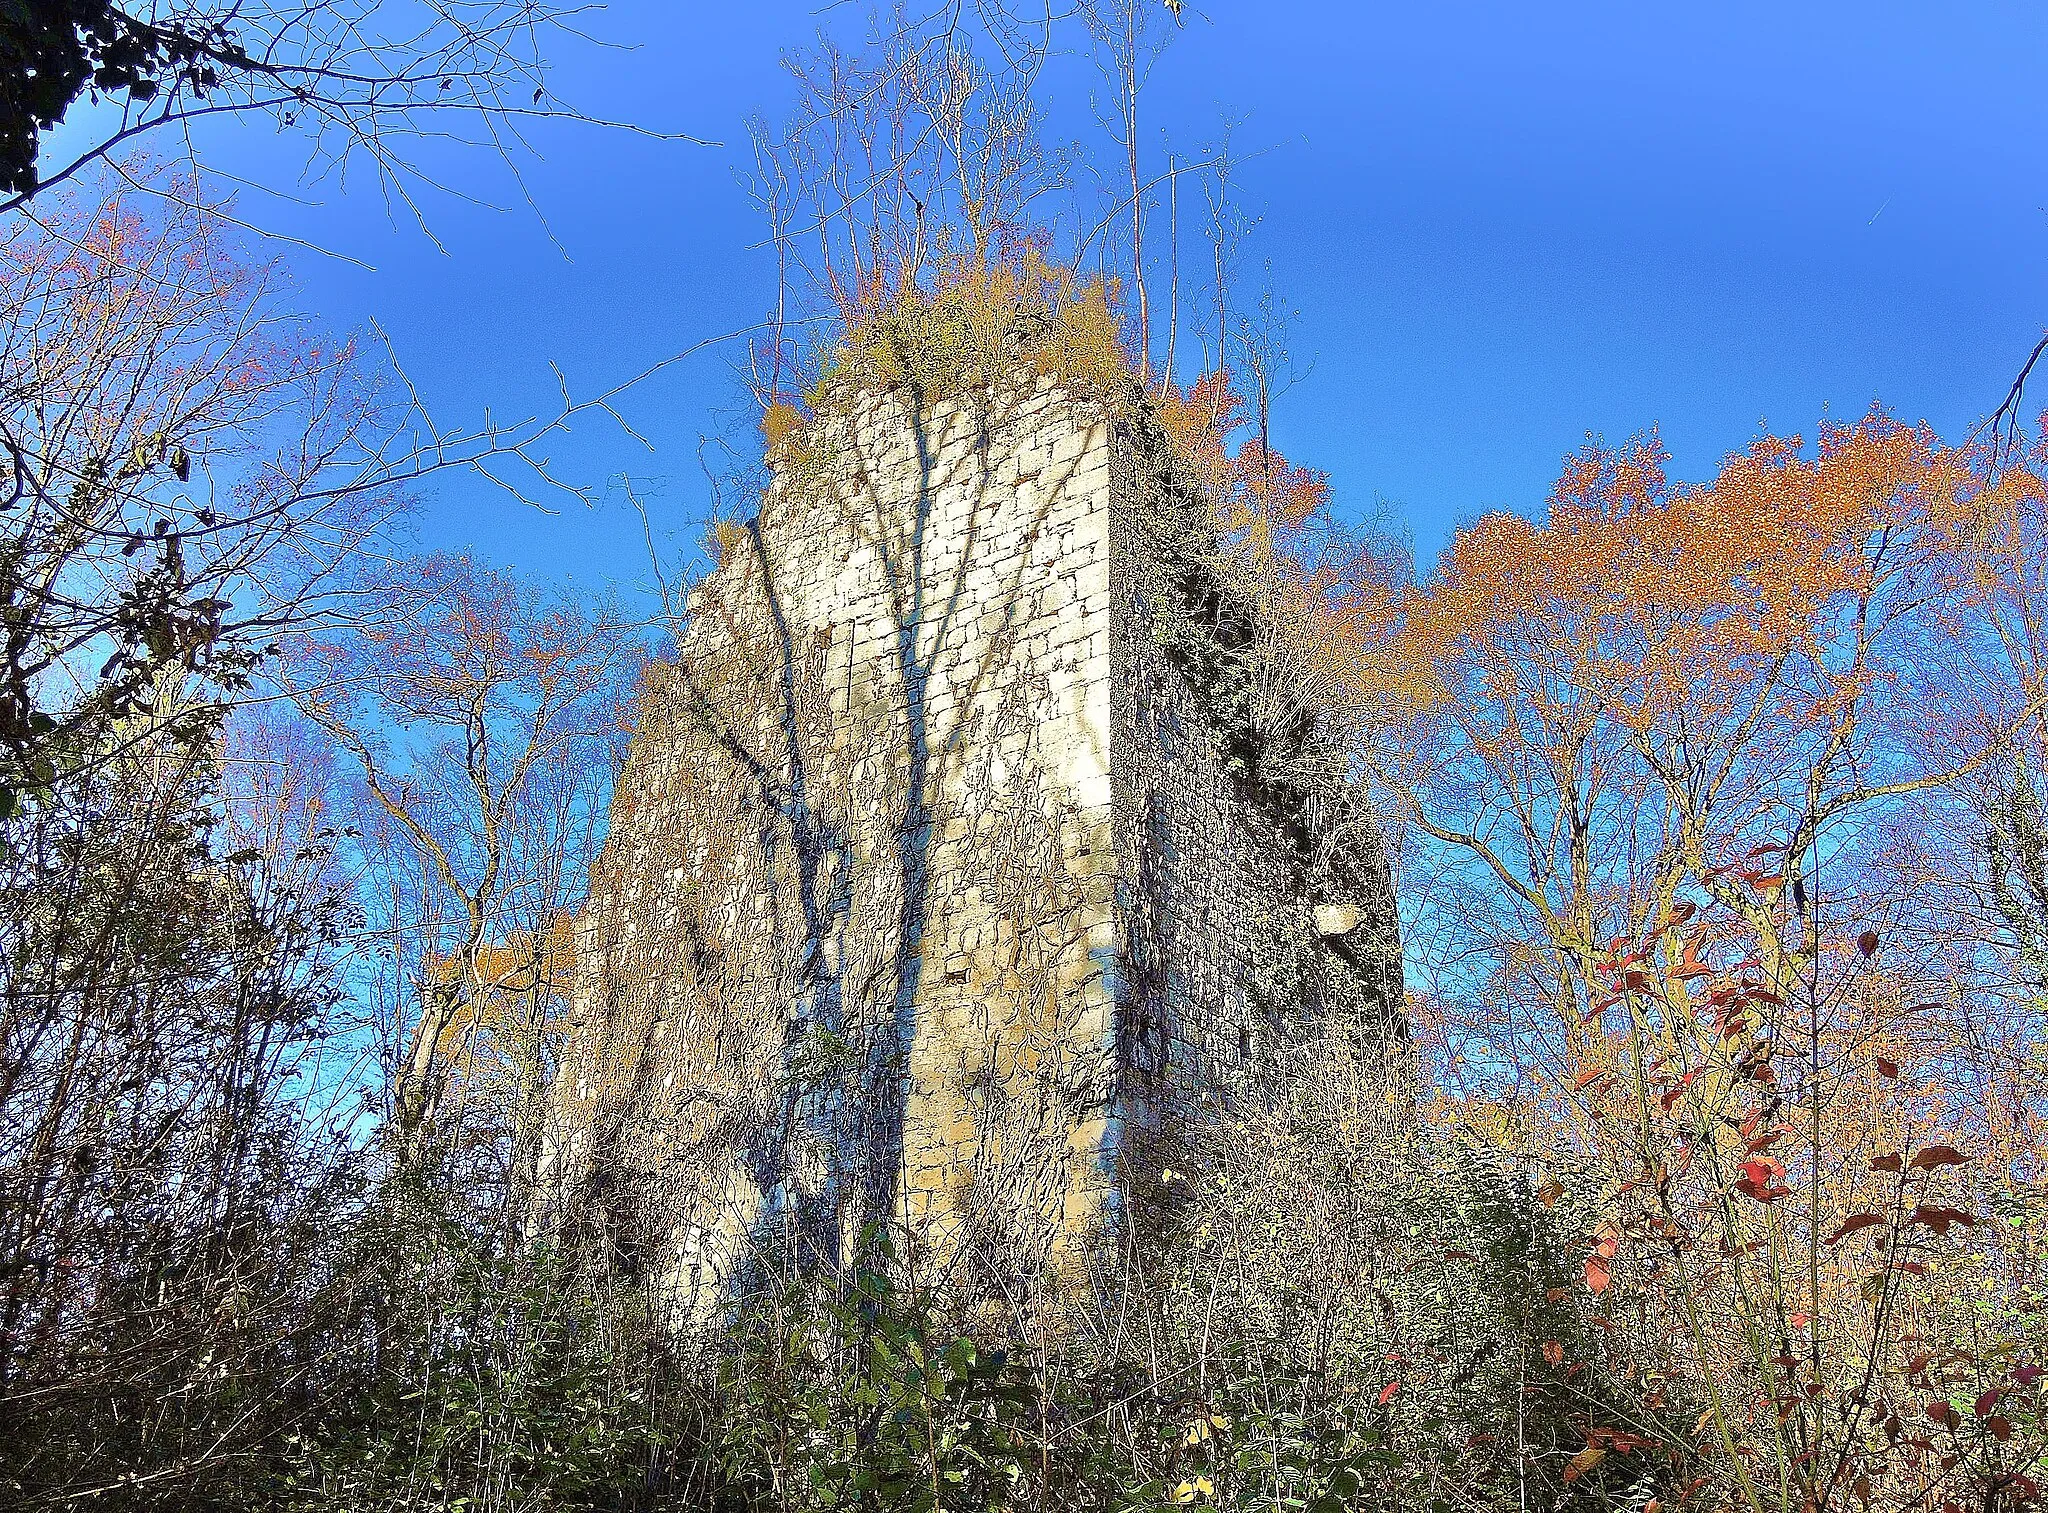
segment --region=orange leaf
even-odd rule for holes
[[[1611,1283],[1611,1263],[1605,1258],[1596,1256],[1588,1259],[1584,1267],[1585,1282],[1589,1291],[1596,1295],[1604,1293]]]
[[[1569,1484],[1587,1472],[1597,1467],[1606,1458],[1607,1452],[1603,1447],[1589,1445],[1574,1456],[1565,1469],[1562,1479]]]
[[[1381,1390],[1377,1398],[1377,1405],[1384,1406],[1389,1403],[1397,1394],[1401,1385],[1398,1379],[1386,1384]]]
[[[1560,1365],[1563,1360],[1563,1348],[1561,1343],[1553,1340],[1545,1342],[1542,1348],[1542,1353],[1547,1363],[1554,1367]]]

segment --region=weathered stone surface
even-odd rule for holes
[[[1276,1053],[1336,1015],[1376,1050],[1392,1129],[1408,1093],[1399,953],[1388,870],[1370,825],[1339,846],[1314,833],[1314,810],[1245,780],[1234,732],[1183,653],[1188,637],[1215,634],[1201,501],[1175,486],[1156,432],[1042,383],[922,408],[877,396],[850,421],[821,423],[696,595],[678,661],[652,682],[579,933],[578,981],[549,1160],[561,1193],[692,1310],[744,1283],[750,1268],[808,1249],[842,1253],[865,1222],[896,1221],[933,1259],[995,1281],[1056,1267],[1123,1205],[1128,1162],[1209,1101],[1255,1094]]]
[[[1324,937],[1347,936],[1364,922],[1365,915],[1357,905],[1346,902],[1318,904],[1313,911],[1313,920],[1317,932]]]

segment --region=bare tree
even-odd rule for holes
[[[0,57],[9,58],[10,88],[0,96],[0,194],[0,213],[25,207],[37,196],[157,135],[183,138],[218,118],[255,115],[306,136],[309,174],[340,173],[361,162],[387,192],[418,216],[417,192],[437,186],[410,152],[427,138],[465,140],[499,154],[515,177],[525,132],[540,121],[593,119],[549,95],[549,55],[558,46],[586,41],[582,29],[592,6],[572,0],[209,0],[193,5],[150,0],[75,0],[59,6],[11,7],[0,15]],[[54,127],[86,94],[119,102],[119,109],[76,155],[44,174],[36,163],[40,133]]]
[[[470,469],[525,501],[581,496],[551,472],[546,447],[580,415],[611,410],[623,386],[548,414],[457,431],[437,427],[381,347],[330,335],[292,312],[280,270],[246,257],[220,218],[184,192],[165,198],[125,189],[63,206],[47,228],[17,219],[0,237],[0,596],[9,611],[0,638],[0,809],[43,792],[109,751],[102,737],[116,724],[131,737],[154,728],[143,720],[166,671],[180,672],[180,728],[195,734],[248,689],[281,634],[365,613],[369,584],[337,576],[432,476]]]
[[[361,775],[360,828],[381,864],[382,898],[366,899],[372,928],[400,976],[385,1039],[392,1052],[390,1115],[402,1155],[415,1158],[453,1091],[488,1102],[512,1140],[510,1181],[534,1159],[531,1131],[516,1127],[552,1080],[559,990],[569,949],[567,934],[602,827],[604,807],[625,727],[623,699],[636,662],[629,627],[615,610],[544,593],[466,558],[432,556],[402,565],[408,588],[392,619],[342,637],[296,642],[286,671],[299,708],[331,738]]]
[[[220,752],[164,736],[117,734],[108,758],[6,823],[0,850],[0,947],[7,968],[0,1003],[0,1487],[39,1506],[120,1489],[139,1476],[162,1503],[204,1502],[279,1433],[319,1356],[304,1345],[325,1286],[323,1246],[360,1191],[351,1150],[348,1068],[324,1060],[348,918],[345,889],[333,866],[333,835],[308,797],[306,756],[236,742],[236,755],[265,769],[235,821],[220,817]],[[237,1400],[236,1383],[264,1382],[264,1395]]]
[[[1032,90],[1050,52],[1050,22],[1027,23],[991,8],[978,26],[950,9],[928,22],[894,16],[865,51],[851,53],[828,37],[785,62],[799,95],[797,107],[780,127],[758,119],[748,125],[755,160],[751,186],[775,247],[778,277],[771,343],[756,365],[753,387],[765,408],[816,377],[839,335],[911,289],[930,293],[947,269],[990,265],[1041,223],[1040,201],[1063,184],[1069,155],[1041,139],[1041,111]],[[988,50],[1001,54],[999,66],[983,61]]]
[[[1256,446],[1264,473],[1263,483],[1270,487],[1272,480],[1271,464],[1275,456],[1271,438],[1272,407],[1277,398],[1308,375],[1308,364],[1298,359],[1289,346],[1289,330],[1297,316],[1283,304],[1268,264],[1258,297],[1238,317],[1234,344],[1248,381]]]
[[[1145,249],[1147,202],[1157,185],[1146,181],[1141,162],[1140,97],[1170,35],[1161,20],[1162,8],[1148,0],[1091,0],[1080,11],[1094,45],[1096,61],[1114,97],[1109,109],[1097,108],[1119,151],[1125,184],[1121,207],[1128,219],[1128,248],[1131,291],[1134,300],[1140,382],[1149,382],[1151,375],[1152,323]]]

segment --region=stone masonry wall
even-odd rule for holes
[[[1171,1140],[1176,1123],[1270,1087],[1288,1051],[1338,1024],[1349,1030],[1370,1074],[1368,1118],[1396,1139],[1411,1109],[1413,1089],[1392,878],[1377,826],[1367,821],[1332,849],[1286,794],[1266,792],[1256,778],[1257,759],[1217,690],[1204,686],[1199,660],[1177,654],[1188,638],[1227,635],[1225,589],[1203,565],[1213,556],[1205,502],[1177,484],[1159,436],[1128,426],[1115,433],[1112,451],[1112,657],[1119,898],[1134,989],[1119,1057],[1145,1127]]]
[[[1213,1095],[1254,1088],[1272,1049],[1333,1008],[1389,1034],[1399,1015],[1398,959],[1383,861],[1367,857],[1347,888],[1377,928],[1373,975],[1316,928],[1317,906],[1347,891],[1229,766],[1227,741],[1170,646],[1187,615],[1200,503],[1176,492],[1155,434],[1043,381],[930,406],[875,396],[785,451],[759,518],[728,533],[721,563],[694,596],[678,660],[651,682],[579,933],[578,976],[549,1159],[571,1212],[672,1293],[678,1314],[697,1313],[777,1261],[845,1255],[864,1224],[893,1221],[930,1257],[984,1283],[1031,1277],[1076,1256],[1128,1185],[1125,1153]]]

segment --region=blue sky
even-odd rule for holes
[[[1698,476],[1765,426],[1810,434],[1817,418],[1858,414],[1874,400],[1957,437],[1996,404],[2048,316],[2048,7],[2017,4],[1382,5],[1190,0],[1188,20],[1153,77],[1147,135],[1194,152],[1233,117],[1241,147],[1263,149],[1240,179],[1260,222],[1252,249],[1299,315],[1293,343],[1314,365],[1277,415],[1282,448],[1333,473],[1341,507],[1389,506],[1429,555],[1457,521],[1494,508],[1538,511],[1561,456],[1594,430],[1615,438],[1658,424],[1684,476]],[[318,256],[281,242],[308,309],[346,328],[378,322],[445,425],[549,405],[555,365],[586,394],[761,314],[773,293],[758,226],[734,176],[745,115],[786,101],[777,53],[856,13],[773,0],[713,7],[690,0],[618,0],[591,24],[623,49],[562,55],[555,92],[589,110],[727,143],[715,148],[566,127],[541,132],[525,180],[540,213],[428,198],[436,247],[365,180],[299,186],[292,200],[245,191],[245,216],[343,256]],[[653,449],[595,422],[560,449],[564,468],[592,487],[628,472],[648,490],[659,526],[687,538],[706,504],[696,447],[736,396],[726,357],[713,349],[632,395],[625,412]],[[441,485],[422,505],[421,540],[577,581],[644,579],[639,520],[618,503],[544,516],[468,480]],[[224,128],[203,144],[213,163],[241,177],[289,186],[303,149],[259,123]],[[482,155],[435,156],[456,187],[509,202],[504,175]],[[1056,119],[1086,129],[1085,81],[1071,68],[1053,82]],[[1189,213],[1185,255],[1201,256]]]

